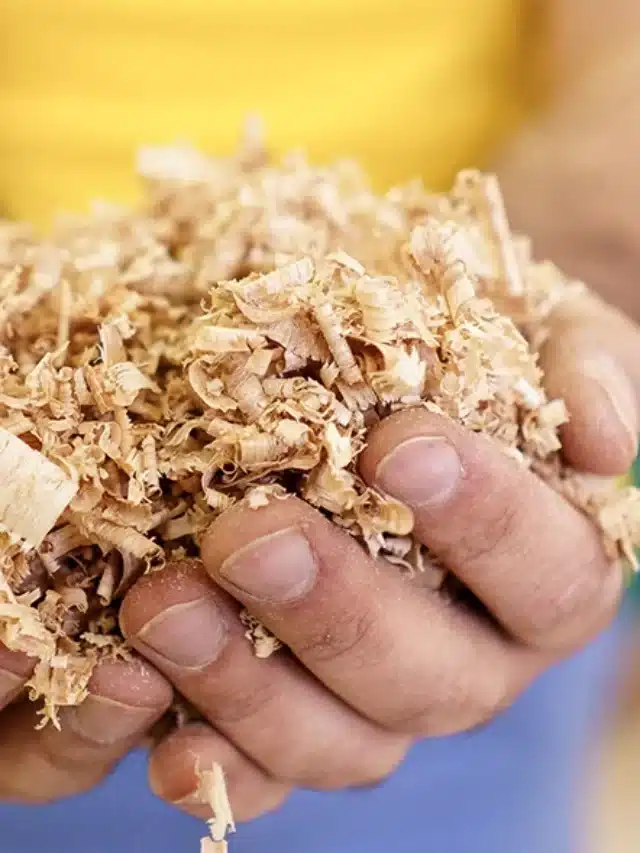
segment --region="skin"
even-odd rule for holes
[[[551,258],[567,273],[581,279],[636,320],[640,320],[640,290],[637,286],[638,254],[640,227],[637,214],[638,184],[637,158],[640,111],[640,5],[634,0],[557,0],[550,6],[552,59],[555,76],[552,97],[544,115],[510,143],[494,164],[509,208],[511,223],[517,230],[534,236],[537,255]]]
[[[413,506],[417,534],[475,595],[476,603],[454,602],[385,566],[373,564],[356,543],[308,506],[293,498],[253,511],[237,508],[220,517],[207,537],[200,562],[186,561],[140,581],[125,598],[121,625],[138,656],[133,662],[105,664],[94,675],[86,705],[63,712],[63,731],[34,731],[34,710],[20,695],[32,666],[25,657],[0,650],[0,800],[43,802],[91,788],[145,735],[170,704],[174,688],[196,707],[203,719],[163,738],[150,753],[150,785],[159,796],[192,814],[205,814],[195,796],[197,767],[224,764],[236,816],[243,821],[276,807],[296,785],[327,789],[373,784],[392,772],[415,738],[461,731],[484,723],[511,703],[542,670],[590,640],[613,617],[623,588],[620,570],[607,561],[590,523],[545,485],[515,465],[486,440],[426,412],[395,415],[374,430],[361,460],[362,477]],[[631,320],[588,298],[557,313],[542,359],[549,393],[565,397],[572,417],[562,436],[567,458],[576,468],[598,474],[624,474],[633,460],[637,443],[640,382],[640,332]],[[569,219],[553,199],[574,197],[581,185],[563,159],[572,123],[554,106],[541,132],[524,135],[499,165],[516,225],[539,237],[543,251],[599,286],[604,294],[633,310],[629,260],[638,256],[630,217],[618,216],[620,252],[597,258],[581,241],[601,228],[607,204],[580,205]],[[553,21],[559,82],[569,90],[640,23],[629,0],[612,0],[604,7],[595,0],[556,0]],[[265,660],[256,660],[236,616],[245,605],[291,649]],[[628,138],[620,134],[617,148],[632,151]]]
[[[598,0],[554,0],[549,7],[549,16],[551,43],[557,85],[556,89],[562,93],[603,64],[611,54],[617,53],[622,45],[635,42],[640,26],[640,8],[634,0],[612,0],[605,4]]]

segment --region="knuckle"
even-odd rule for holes
[[[276,748],[270,753],[261,758],[261,763],[272,778],[300,787],[314,787],[313,781],[321,777],[328,765],[326,752],[319,748],[317,749],[287,749]]]
[[[616,565],[603,569],[601,558],[579,566],[540,608],[541,615],[534,626],[532,644],[540,648],[562,651],[582,645],[607,625],[616,612],[623,594],[623,573]]]
[[[263,681],[240,689],[236,686],[231,690],[225,691],[221,688],[209,704],[215,709],[215,723],[225,725],[236,725],[249,722],[260,716],[276,698],[278,690],[277,678],[270,681]]]
[[[601,590],[601,581],[590,572],[585,572],[570,579],[563,589],[559,590],[549,604],[544,625],[548,637],[553,638],[563,633],[576,620],[582,621],[583,615],[591,609]]]
[[[358,662],[372,664],[379,643],[376,637],[376,629],[377,621],[374,614],[367,610],[362,610],[358,613],[342,613],[333,618],[331,624],[325,624],[319,628],[310,625],[304,638],[295,644],[295,652],[304,660],[311,660],[316,664],[328,665],[338,663],[348,657],[350,667],[357,666]]]
[[[339,786],[346,777],[346,772],[344,756],[329,755],[326,749],[319,746],[299,749],[295,752],[279,750],[268,763],[268,769],[272,777],[298,787],[302,787],[319,790],[328,790]]]
[[[384,749],[380,749],[373,752],[365,770],[359,774],[359,779],[354,781],[350,784],[360,786],[374,786],[382,783],[393,774],[408,752],[411,742],[409,738],[403,736],[399,738],[397,737],[385,745]]]
[[[490,676],[485,673],[482,678],[471,679],[468,671],[457,676],[439,680],[437,688],[420,705],[409,714],[404,714],[396,717],[387,724],[391,730],[415,737],[441,737],[463,732],[489,721],[510,705],[514,697],[506,679],[502,673],[495,672]]]
[[[371,787],[381,783],[392,774],[406,754],[409,744],[409,738],[385,734],[384,741],[359,750],[354,754],[345,754],[335,750],[333,758],[329,758],[326,748],[316,753],[299,756],[295,766],[290,766],[282,777],[295,784],[318,790],[334,790],[357,787]]]
[[[517,693],[507,681],[497,678],[488,678],[482,689],[477,692],[467,720],[463,720],[462,730],[469,730],[479,726],[486,725],[508,708],[515,700]]]
[[[483,519],[482,537],[474,530],[472,535],[462,537],[465,564],[471,567],[484,563],[488,560],[495,558],[495,555],[508,549],[509,543],[517,539],[522,522],[521,504],[516,498],[509,500],[505,494],[505,499],[499,501],[497,506],[485,506],[482,511]],[[493,503],[495,496],[485,500],[485,504]]]
[[[282,806],[290,794],[291,789],[284,786],[276,785],[272,785],[258,797],[248,802],[240,804],[239,808],[234,807],[234,811],[237,821],[243,823],[255,820],[272,812]]]

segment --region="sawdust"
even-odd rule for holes
[[[409,508],[365,485],[356,466],[368,429],[386,414],[422,405],[496,441],[508,454],[536,472],[594,520],[610,558],[632,560],[640,535],[639,492],[600,482],[597,489],[563,463],[558,430],[568,417],[562,401],[546,399],[537,357],[551,311],[564,300],[591,298],[582,284],[568,281],[552,264],[534,262],[527,239],[511,236],[496,180],[475,172],[463,172],[448,195],[430,194],[417,182],[377,196],[353,162],[315,169],[298,153],[272,164],[253,136],[235,157],[213,160],[189,149],[144,150],[138,162],[145,190],[139,208],[132,211],[100,203],[86,216],[60,218],[48,240],[38,240],[26,226],[4,223],[0,234],[0,641],[39,660],[30,685],[32,698],[43,701],[43,721],[57,722],[57,707],[82,702],[93,666],[104,655],[126,654],[116,620],[120,600],[138,578],[177,557],[197,556],[200,538],[219,514],[242,499],[254,507],[294,492],[337,522],[378,558],[386,558],[406,572],[429,572],[430,582],[439,583],[444,573],[435,560],[411,535],[413,519]],[[244,623],[260,657],[272,653],[280,644],[247,614]]]

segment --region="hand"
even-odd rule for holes
[[[121,757],[138,743],[169,706],[173,695],[171,687],[154,668],[141,660],[105,662],[97,667],[90,683],[90,695],[80,707],[63,709],[60,713],[61,732],[50,725],[40,731],[36,730],[37,723],[36,706],[24,697],[24,686],[32,671],[33,664],[27,657],[0,647],[0,802],[42,803],[86,791],[98,783]]]
[[[570,464],[579,471],[600,475],[621,475],[627,473],[634,461],[638,446],[638,401],[640,397],[640,329],[624,315],[594,297],[573,299],[557,309],[552,319],[549,338],[540,355],[548,396],[564,398],[569,410],[571,420],[562,430],[563,452]]]
[[[536,123],[511,142],[495,164],[514,229],[533,237],[537,256],[552,258],[566,273],[586,281],[610,303],[618,306],[635,319],[640,321],[640,291],[636,285],[640,260],[640,231],[637,205],[640,189],[637,156],[640,135],[640,44],[637,32],[639,4],[624,0],[614,0],[612,8],[599,3],[565,0],[572,4],[571,21],[583,18],[593,32],[605,32],[617,22],[629,23],[619,44],[604,51],[604,60],[599,50],[587,50],[589,73],[580,74],[556,96],[547,113],[536,119]],[[576,40],[576,46],[584,51],[589,39]],[[628,7],[624,15],[619,8],[621,4]]]
[[[356,542],[309,506],[292,497],[257,510],[237,507],[220,517],[207,536],[200,561],[185,561],[142,579],[125,599],[120,621],[131,644],[197,708],[206,722],[191,724],[167,737],[150,755],[151,786],[161,797],[194,814],[203,814],[196,795],[198,769],[220,761],[228,774],[231,799],[238,817],[245,820],[277,805],[292,786],[326,789],[375,783],[393,770],[415,738],[456,732],[482,724],[507,706],[551,663],[588,641],[613,617],[622,589],[621,569],[607,562],[592,524],[535,476],[518,466],[491,442],[425,410],[391,416],[374,430],[360,461],[363,478],[413,507],[417,534],[477,598],[459,603],[402,576],[389,564],[374,564]],[[633,459],[637,426],[634,392],[626,370],[635,366],[640,340],[636,327],[598,304],[588,303],[559,313],[544,355],[551,388],[566,393],[574,416],[565,436],[572,461],[595,470],[623,473]],[[289,647],[264,661],[256,658],[237,617],[244,606]]]

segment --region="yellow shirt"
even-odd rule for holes
[[[381,186],[420,174],[435,186],[446,182],[457,167],[478,163],[515,117],[520,105],[525,0],[0,0],[0,31],[4,34],[0,70],[0,213],[44,222],[56,209],[81,209],[92,196],[128,201],[136,194],[131,162],[139,144],[187,140],[216,153],[232,149],[246,113],[257,112],[264,118],[274,151],[303,146],[318,161],[349,153],[361,160]]]

